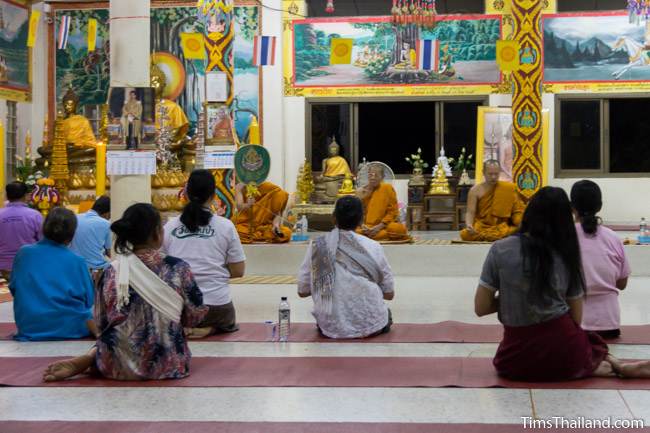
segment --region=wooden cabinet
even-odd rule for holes
[[[456,193],[440,194],[425,195],[424,200],[424,205],[423,218],[426,225],[426,230],[439,230],[443,229],[454,230],[458,230],[458,225],[456,209]]]

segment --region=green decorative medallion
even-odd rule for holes
[[[269,174],[270,168],[270,155],[267,149],[259,145],[246,145],[239,148],[235,155],[235,169],[238,181],[242,183],[249,184],[254,183],[258,185],[266,180]]]

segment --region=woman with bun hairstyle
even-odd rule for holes
[[[571,191],[571,201],[576,221],[576,229],[580,246],[586,290],[583,309],[582,328],[590,331],[594,331],[606,339],[617,338],[620,334],[620,308],[618,298],[619,292],[625,289],[631,270],[625,254],[622,240],[610,229],[601,225],[600,219],[597,215],[602,207],[602,195],[599,186],[590,180],[582,180],[574,184]]]
[[[76,215],[68,209],[58,207],[50,211],[43,225],[43,239],[35,244],[21,247],[15,257],[9,285],[14,301],[13,305],[17,331],[15,339],[21,341],[34,341],[76,339],[89,336],[94,328],[92,324],[92,311],[94,291],[90,274],[83,258],[70,251],[67,246],[73,239],[77,225]]]
[[[245,270],[245,255],[236,228],[230,220],[213,214],[208,208],[214,198],[216,185],[213,175],[208,170],[195,170],[190,175],[186,188],[188,202],[180,216],[170,219],[164,227],[164,239],[163,250],[167,253],[184,260],[190,265],[209,311],[203,322],[193,329],[188,330],[190,338],[200,338],[212,334],[238,331],[235,309],[232,300],[229,284],[230,278],[243,277]]]
[[[95,306],[95,320],[100,331],[96,344],[86,355],[50,365],[43,374],[44,381],[62,380],[85,372],[95,370],[104,377],[119,380],[147,380],[176,379],[188,376],[191,356],[184,333],[184,328],[192,328],[202,321],[208,309],[203,305],[202,295],[186,262],[171,256],[166,256],[159,252],[163,239],[160,214],[152,205],[139,203],[131,206],[125,211],[121,219],[110,225],[116,237],[115,246],[117,257],[100,277]]]

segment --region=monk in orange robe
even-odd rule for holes
[[[285,243],[290,241],[292,231],[287,227],[282,226],[282,217],[289,200],[289,194],[278,186],[270,182],[264,182],[257,186],[260,195],[250,198],[246,197],[246,185],[242,184],[237,185],[235,194],[238,213],[234,220],[241,242],[247,244],[256,242],[265,243]]]
[[[495,160],[489,160],[484,163],[485,182],[474,186],[469,192],[466,217],[466,228],[460,232],[461,238],[466,241],[483,241],[492,242],[506,237],[515,233],[518,229],[522,219],[525,207],[519,196],[514,183],[498,181],[501,169],[499,162]]]
[[[383,168],[379,165],[371,165],[368,171],[368,185],[358,191],[359,198],[362,200],[364,208],[364,219],[363,224],[357,231],[357,232],[377,241],[400,241],[410,239],[405,225],[399,222],[399,211],[396,192],[393,187],[389,184],[381,182],[384,178]]]

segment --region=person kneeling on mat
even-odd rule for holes
[[[381,245],[370,239],[354,232],[362,223],[364,214],[361,200],[352,196],[344,196],[336,202],[334,213],[336,228],[329,233],[316,239],[310,244],[298,276],[298,296],[303,297],[313,296],[314,306],[313,314],[321,333],[330,338],[361,338],[389,332],[392,321],[391,313],[383,300],[392,300],[394,296],[394,282],[392,272]]]

